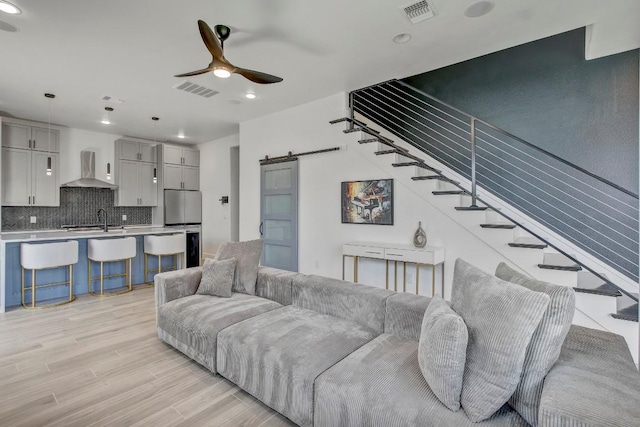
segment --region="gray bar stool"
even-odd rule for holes
[[[148,235],[144,237],[144,268],[145,272],[144,281],[149,285],[153,285],[153,280],[148,282],[148,277],[149,273],[159,273],[165,271],[169,271],[178,269],[178,265],[184,269],[184,254],[186,251],[186,236],[180,232],[180,234],[164,235]],[[148,269],[148,255],[158,256],[158,269]],[[162,256],[174,256],[174,262],[172,266],[162,269]],[[180,263],[177,262],[180,257]]]
[[[136,255],[136,239],[132,237],[124,238],[102,239],[88,239],[88,292],[95,296],[111,296],[120,295],[132,291],[131,272],[131,264],[132,260]],[[113,278],[116,277],[124,277],[127,289],[117,292],[104,292],[104,279]],[[104,275],[104,263],[115,262],[124,261],[125,265],[125,272],[117,274]],[[92,262],[100,262],[100,277],[93,277],[92,272]],[[98,293],[93,291],[93,281],[100,280],[100,292]]]
[[[78,263],[78,245],[77,241],[65,241],[67,242],[34,244],[24,243],[20,244],[21,280],[21,289],[22,297],[21,299],[23,307],[31,309],[38,308],[48,308],[61,305],[66,304],[75,300],[73,293],[73,264]],[[58,286],[67,284],[69,288],[68,300],[42,305],[37,305],[36,290],[41,288]],[[68,280],[54,283],[36,285],[36,271],[46,269],[61,268],[68,267]],[[25,269],[31,270],[31,284],[30,289],[25,287]],[[31,303],[29,306],[25,300],[25,293],[31,291]]]

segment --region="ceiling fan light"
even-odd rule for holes
[[[227,69],[223,67],[215,67],[213,71],[214,75],[215,75],[220,78],[228,78],[231,76],[231,72]]]
[[[8,14],[21,14],[21,10],[16,6],[8,2],[4,1],[0,1],[0,11],[4,12]]]

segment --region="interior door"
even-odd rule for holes
[[[295,160],[286,162],[266,165],[261,165],[261,221],[260,228],[261,236],[264,241],[264,247],[262,257],[262,265],[277,268],[298,272],[298,162]]]

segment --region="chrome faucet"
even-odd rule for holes
[[[97,220],[100,221],[100,215],[102,211],[104,214],[104,221],[103,228],[104,232],[108,232],[108,217],[107,212],[104,208],[100,208],[97,213]]]

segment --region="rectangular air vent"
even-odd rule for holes
[[[209,98],[219,93],[220,92],[186,81],[174,87],[176,89],[190,93],[207,98]]]
[[[405,5],[400,8],[406,15],[409,20],[414,24],[433,17],[435,16],[435,12],[431,4],[424,0],[421,1],[413,2]]]

